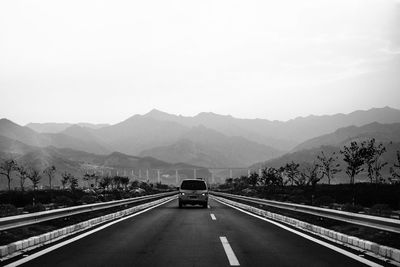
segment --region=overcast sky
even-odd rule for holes
[[[274,1],[232,0],[173,1],[157,0],[136,1],[126,0],[82,0],[72,1],[36,0],[32,1],[2,0],[0,6],[0,115],[21,124],[32,122],[72,122],[117,123],[136,113],[145,113],[154,108],[175,114],[192,115],[206,111],[246,118],[264,118],[274,120],[286,120],[299,116],[340,113],[346,113],[359,109],[388,106],[400,109],[400,0],[278,0]]]

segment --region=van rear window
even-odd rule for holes
[[[204,181],[188,180],[187,181],[183,181],[181,185],[181,189],[186,190],[206,190],[206,185]]]

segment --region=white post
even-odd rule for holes
[[[179,180],[178,171],[176,168],[176,185],[180,184],[179,183]]]
[[[196,173],[196,169],[194,169],[194,178],[195,180],[197,176]]]
[[[233,177],[232,173],[232,169],[229,170],[230,174],[230,177],[228,178],[232,178]]]
[[[158,183],[161,183],[160,170],[157,170],[157,175]]]

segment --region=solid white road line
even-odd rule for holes
[[[210,215],[212,220],[216,220],[216,219],[215,215],[211,213]]]
[[[133,214],[108,223],[102,226],[92,230],[84,233],[80,235],[62,242],[33,254],[19,260],[11,263],[5,266],[5,267],[9,267],[18,266],[50,252],[78,240],[103,229],[127,219],[131,218],[138,215],[165,204],[175,199],[176,198],[172,198],[168,200],[154,206],[150,207],[146,209]]]
[[[312,237],[296,230],[279,223],[260,216],[244,210],[219,200],[220,199],[212,198],[215,200],[225,205],[240,211],[249,215],[268,222],[273,224],[279,227],[291,232],[309,240],[319,244],[335,251],[353,259],[369,266],[377,267],[381,267],[383,266],[372,261],[366,259],[350,252],[321,240]]]
[[[240,266],[239,262],[234,253],[233,250],[230,245],[226,237],[222,236],[221,238],[220,236],[220,240],[222,244],[229,261],[230,265],[233,266]]]

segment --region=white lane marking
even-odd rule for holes
[[[220,236],[220,240],[227,256],[230,264],[232,266],[240,266],[239,262],[234,253],[233,250],[230,245],[226,237],[222,236],[221,238]]]
[[[210,215],[212,220],[216,220],[216,216],[215,215],[211,213]]]
[[[34,259],[50,252],[71,243],[87,236],[110,226],[117,223],[122,221],[133,217],[148,211],[157,207],[165,204],[175,199],[176,198],[171,198],[171,199],[151,207],[128,216],[108,223],[102,226],[92,230],[84,233],[80,235],[62,242],[38,252],[21,259],[17,261],[11,263],[5,266],[6,267],[11,267],[18,266]]]
[[[208,209],[211,209],[211,207],[212,206],[208,205]]]
[[[319,244],[335,251],[353,259],[369,266],[378,267],[383,267],[383,266],[372,261],[371,261],[359,256],[340,248],[321,240],[317,239],[305,234],[279,223],[260,216],[249,212],[219,200],[215,198],[213,199],[225,205],[235,209],[252,216],[262,220],[266,221],[286,230],[298,235],[309,240]]]

